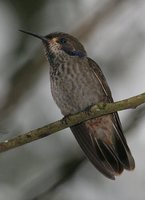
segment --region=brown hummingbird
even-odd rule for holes
[[[93,105],[99,102],[113,102],[112,94],[104,76],[100,68],[95,61],[88,57],[83,45],[74,37],[66,33],[58,32],[52,33],[44,36],[21,30],[19,30],[25,33],[41,39],[45,48],[45,53],[50,65],[50,78],[52,95],[56,103],[64,116],[77,113],[84,110]],[[119,117],[117,112],[109,114],[81,123],[70,128],[85,154],[92,163],[102,174],[111,179],[115,179],[115,176],[120,175],[124,169],[131,170],[135,168],[135,163],[123,133]]]

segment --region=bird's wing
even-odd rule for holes
[[[88,129],[87,128],[86,123],[81,123],[81,124],[71,127],[71,129],[74,135],[80,146],[88,158],[97,169],[103,174],[107,177],[113,180],[115,179],[115,175],[120,171],[120,174],[123,170],[123,168],[118,161],[118,160],[111,149],[107,147],[106,146],[101,140],[99,140],[92,135],[94,134],[90,134],[90,130]],[[102,145],[104,150],[102,152]],[[112,167],[112,163],[113,161],[113,165]],[[107,151],[106,152],[106,153],[103,152]],[[111,160],[111,164],[110,162]]]
[[[104,92],[107,97],[107,102],[114,102],[112,96],[110,89],[104,76],[100,68],[97,64],[97,63],[92,60],[93,59],[88,58],[89,64],[94,73],[96,77],[100,82],[104,91]],[[127,154],[131,155],[129,148],[127,144],[127,142],[124,136],[121,123],[117,112],[116,112],[112,114],[113,116],[113,118],[112,122],[118,136],[118,138],[122,143],[126,151],[127,152],[128,152]],[[134,161],[133,159],[133,164],[132,162],[130,163],[130,155],[128,159],[128,164],[126,163],[124,167],[127,169],[132,169],[132,164],[133,165],[134,165]],[[131,166],[127,166],[130,165],[131,165]],[[132,158],[131,160],[132,161]]]
[[[132,156],[123,133],[120,121],[117,112],[101,117],[93,119],[75,126],[71,127],[71,129],[82,149],[88,158],[95,166],[98,170],[110,179],[114,179],[114,176],[120,174],[124,168],[130,170],[135,167],[134,160]],[[100,84],[104,92],[104,96],[106,97],[106,102],[113,102],[113,100],[110,89],[104,76],[101,70],[97,64],[92,60],[88,58],[89,65],[96,78]],[[99,130],[102,131],[102,134],[106,137],[102,138]],[[111,128],[110,126],[111,123]]]

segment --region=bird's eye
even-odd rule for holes
[[[61,44],[65,44],[67,42],[66,38],[61,38],[60,41]]]

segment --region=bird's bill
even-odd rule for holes
[[[37,34],[30,32],[22,30],[19,30],[19,31],[29,35],[33,36],[42,40],[45,41],[47,40],[45,37],[38,34]]]

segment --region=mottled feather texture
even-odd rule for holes
[[[54,36],[58,42],[52,46],[50,41],[48,48],[51,55],[53,54],[53,60],[48,57],[50,64],[50,71],[51,89],[53,97],[61,111],[64,116],[70,115],[86,109],[88,107],[98,102],[113,102],[113,100],[110,89],[102,72],[98,65],[91,59],[87,57],[85,51],[82,47],[78,41],[71,36],[67,34],[54,34]],[[111,179],[115,179],[115,176],[121,174],[124,169],[130,170],[134,169],[135,165],[134,160],[132,156],[123,133],[120,121],[117,113],[107,115],[93,119],[72,127],[71,129],[80,146],[88,158],[97,169],[103,174],[107,177]],[[82,52],[83,57],[78,55],[80,54],[73,55],[69,52]],[[61,38],[67,39],[64,45],[59,42]],[[53,38],[53,33],[50,37]],[[65,51],[66,48],[70,50]]]
[[[73,132],[75,137],[83,150],[92,163],[98,168],[98,170],[110,179],[114,179],[114,176],[121,174],[124,168],[128,170],[134,169],[135,165],[134,160],[129,149],[125,138],[123,134],[121,124],[117,113],[116,113],[90,120],[86,122],[82,123],[71,128],[72,132]],[[113,98],[112,98],[110,89],[102,72],[98,65],[92,60],[89,57],[88,59],[90,67],[98,80],[104,92],[104,94],[107,98],[103,102],[113,102]]]
[[[42,40],[45,48],[46,56],[50,64],[50,78],[52,95],[56,103],[64,116],[76,113],[85,110],[90,106],[99,102],[113,102],[112,94],[105,78],[99,66],[91,59],[87,57],[87,54],[82,44],[74,37],[65,33],[52,33],[46,36],[37,35],[29,32],[23,31],[28,34],[32,35]],[[124,169],[131,170],[135,168],[135,163],[123,133],[118,114],[115,111],[115,113],[92,119],[72,127],[71,129],[80,146],[88,158],[97,169],[108,178],[113,179],[118,175],[122,173]]]

